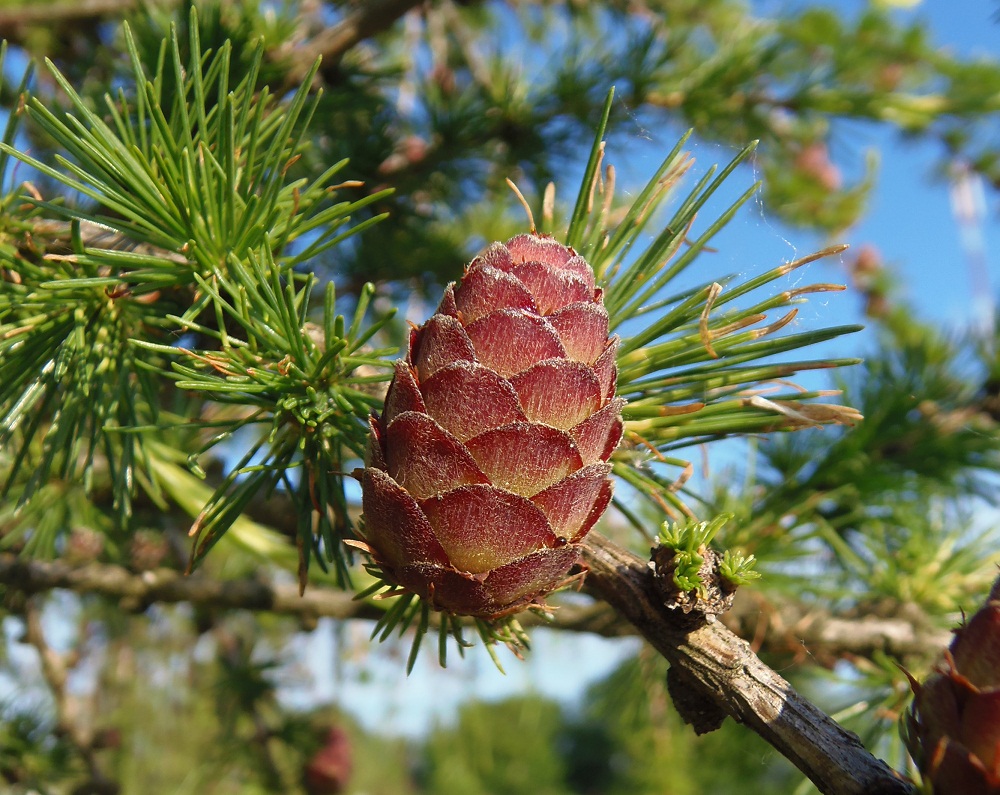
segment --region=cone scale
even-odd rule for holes
[[[1000,795],[1000,580],[998,580],[984,606],[956,631],[956,637],[945,654],[945,662],[922,684],[910,679],[915,695],[914,704],[906,719],[904,735],[911,753],[935,795]]]
[[[621,399],[615,396],[617,337],[609,337],[608,315],[590,265],[571,249],[548,237],[527,233],[493,245],[470,263],[459,284],[449,284],[438,310],[422,327],[411,331],[406,359],[398,360],[381,417],[372,417],[368,458],[362,475],[365,542],[386,581],[418,595],[434,609],[491,620],[543,604],[544,596],[562,585],[579,557],[579,545],[609,504],[612,492],[609,459],[622,436]]]

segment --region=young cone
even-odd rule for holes
[[[915,700],[906,722],[905,733],[908,746],[935,795],[1000,795],[1000,578],[985,605],[956,632],[956,637],[945,654],[945,664],[922,684],[914,682]]]
[[[407,359],[398,361],[381,418],[372,417],[369,456],[362,478],[365,539],[386,580],[418,595],[435,609],[493,620],[541,603],[542,597],[561,585],[578,558],[578,546],[612,499],[609,458],[622,436],[621,399],[615,397],[617,337],[608,337],[609,320],[591,266],[571,249],[544,235],[526,234],[491,246],[468,266],[459,285],[450,284],[437,311],[424,326],[411,332]]]

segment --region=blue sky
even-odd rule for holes
[[[973,273],[967,250],[963,248],[963,233],[955,217],[949,185],[933,176],[940,150],[934,144],[903,142],[899,136],[874,126],[851,128],[858,134],[839,146],[856,148],[854,155],[871,146],[880,152],[878,183],[865,219],[844,238],[856,247],[867,242],[876,246],[899,275],[906,296],[921,316],[948,324],[960,324],[991,302],[982,292],[983,280],[989,283],[991,296],[996,296],[1000,285],[1000,229],[997,196],[986,194],[980,229],[986,256],[985,272]],[[967,58],[1000,57],[1000,4],[993,0],[923,0],[910,9],[899,9],[895,12],[902,20],[919,19],[927,21],[935,43]],[[868,4],[860,0],[841,0],[828,4],[852,16]],[[775,0],[754,4],[764,9],[788,8],[791,3]]]

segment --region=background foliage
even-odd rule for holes
[[[350,560],[317,566],[357,504],[339,487],[346,456],[363,450],[364,426],[340,423],[335,438],[309,432],[332,416],[377,407],[382,355],[405,335],[404,317],[422,321],[441,288],[483,243],[524,230],[524,219],[502,180],[513,178],[541,219],[543,190],[554,179],[563,202],[579,179],[609,85],[618,87],[607,135],[608,158],[621,164],[641,131],[666,129],[739,150],[752,138],[767,211],[803,235],[836,236],[863,218],[878,164],[841,145],[861,123],[939,144],[941,176],[962,169],[999,188],[1000,65],[938,52],[925,29],[874,3],[850,19],[816,3],[771,16],[730,0],[629,3],[405,3],[200,3],[197,34],[185,5],[4,3],[0,31],[9,41],[0,101],[21,122],[4,155],[0,360],[2,427],[0,533],[4,554],[135,575],[199,561],[203,580],[309,581],[316,590],[343,582]],[[570,706],[532,695],[495,704],[472,701],[425,737],[404,739],[369,730],[331,704],[288,704],[289,677],[308,677],[295,646],[315,622],[195,602],[178,606],[64,591],[35,594],[8,577],[3,585],[5,698],[0,729],[0,774],[15,792],[334,792],[347,773],[308,777],[331,724],[350,736],[353,792],[793,792],[801,780],[768,746],[730,722],[718,733],[695,739],[670,706],[662,661],[644,648]],[[807,431],[749,443],[743,464],[677,496],[703,517],[732,514],[716,541],[757,557],[764,574],[728,618],[767,660],[901,769],[908,765],[894,730],[909,688],[894,662],[924,672],[959,614],[977,604],[995,575],[1000,359],[995,326],[950,334],[916,319],[877,255],[867,252],[843,260],[878,337],[865,363],[808,388],[836,387],[867,419],[854,430]],[[369,665],[367,646],[342,641],[334,665],[357,671]],[[318,497],[336,508],[315,529],[293,509]],[[602,530],[643,552],[647,542],[622,520],[611,518]],[[100,142],[131,135],[135,147],[104,160]],[[19,84],[26,57],[35,61],[26,113]],[[631,518],[653,531],[662,516],[638,507]],[[166,183],[172,206],[134,187]],[[128,230],[128,250],[111,244],[108,224]],[[298,373],[327,389],[295,392]],[[178,317],[188,331],[178,340],[165,319]],[[185,534],[193,519],[200,532],[193,554]],[[570,208],[557,202],[554,223],[565,223]],[[290,141],[311,121],[301,152]],[[177,58],[161,45],[176,30]],[[157,429],[154,436],[121,432],[135,426]],[[218,350],[210,361],[182,351]],[[54,376],[31,380],[51,360]],[[910,627],[906,639],[878,629]],[[135,60],[150,70],[136,82]]]

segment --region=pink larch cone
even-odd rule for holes
[[[622,437],[621,399],[615,397],[617,336],[609,338],[609,320],[592,269],[584,259],[553,239],[532,234],[493,244],[469,265],[459,285],[449,284],[437,313],[411,334],[407,359],[398,361],[382,418],[372,418],[369,459],[363,474],[364,536],[387,580],[419,595],[437,609],[491,620],[540,603],[543,596],[561,585],[578,558],[578,546],[612,499],[609,458]]]
[[[945,656],[945,663],[922,684],[913,683],[915,694],[914,704],[907,717],[906,734],[907,743],[923,774],[930,783],[936,795],[1000,795],[1000,580],[998,580],[986,604],[961,627]]]
[[[353,766],[353,756],[351,742],[345,731],[338,727],[331,727],[326,730],[323,744],[308,761],[303,770],[303,785],[308,795],[337,795],[346,791],[350,782]]]

